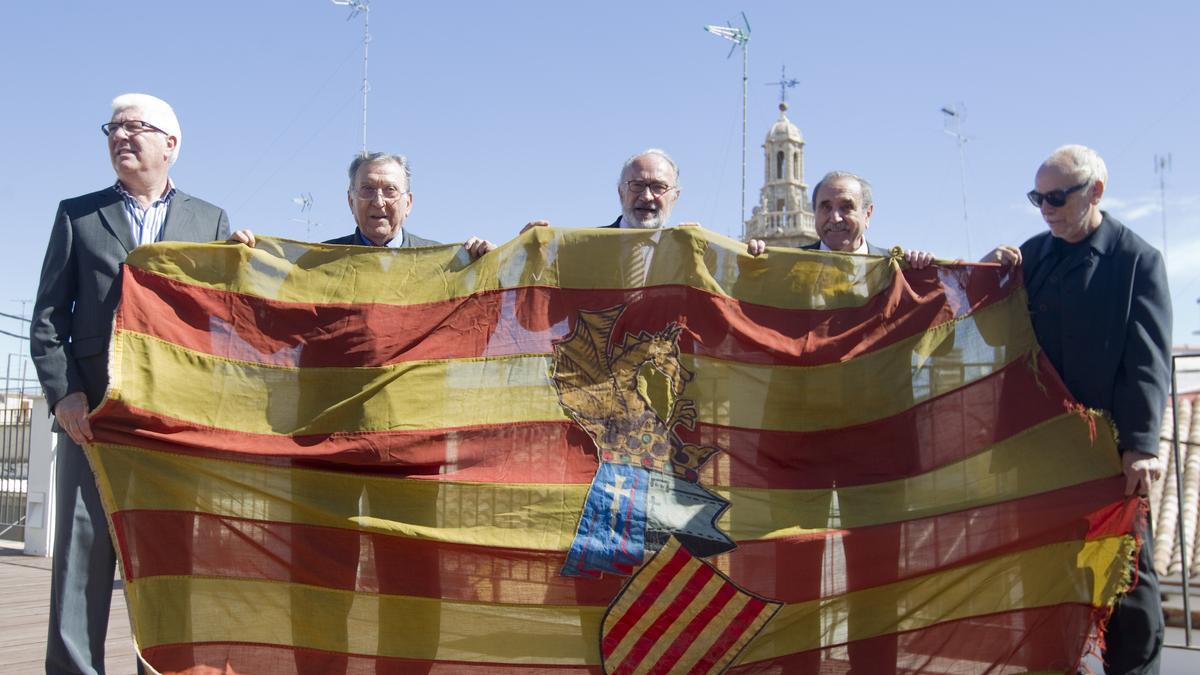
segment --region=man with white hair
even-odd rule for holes
[[[630,157],[623,165],[617,187],[623,215],[607,227],[649,229],[660,228],[667,224],[672,209],[680,194],[678,166],[665,151],[652,148]]]
[[[1031,238],[1018,248],[1003,245],[986,255],[983,261],[1022,265],[1031,318],[1038,342],[1074,397],[1086,407],[1107,412],[1116,428],[1127,494],[1147,495],[1151,482],[1161,477],[1163,467],[1158,458],[1160,427],[1169,389],[1172,312],[1165,267],[1161,253],[1098,206],[1109,182],[1107,168],[1096,151],[1078,144],[1057,148],[1040,166],[1028,198],[1039,210],[1050,229]],[[1104,657],[1107,673],[1158,673],[1164,627],[1159,588],[1151,557],[1153,537],[1149,521],[1143,513],[1136,528],[1141,541],[1135,586],[1118,601],[1106,628]]]
[[[50,234],[31,322],[30,349],[58,434],[54,547],[46,673],[104,673],[104,647],[116,559],[94,477],[80,445],[94,440],[86,414],[102,400],[108,384],[107,367],[110,334],[119,296],[119,270],[128,253],[137,246],[165,240],[202,242],[229,237],[228,217],[223,210],[177,189],[167,173],[179,154],[182,133],[173,110],[165,101],[145,94],[126,94],[113,99],[111,121],[101,125],[117,180],[111,187],[61,202]]]
[[[602,228],[658,229],[667,225],[672,208],[680,194],[678,166],[665,151],[655,148],[650,148],[628,158],[622,166],[617,185],[618,195],[622,208],[622,214],[612,223]],[[529,222],[521,230],[521,234],[536,226],[550,226],[549,220],[535,220]],[[699,227],[697,222],[679,223],[679,227]]]

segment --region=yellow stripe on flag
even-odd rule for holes
[[[483,291],[524,286],[540,286],[579,289],[626,289],[660,285],[684,285],[758,304],[793,309],[832,309],[861,306],[871,297],[891,286],[894,265],[887,258],[782,250],[757,259],[745,254],[745,244],[699,227],[636,232],[624,230],[535,228],[470,264],[462,248],[456,245],[411,249],[348,248],[261,237],[255,249],[233,244],[203,246],[165,242],[131,252],[127,264],[186,283],[285,302],[419,304],[461,298]],[[175,252],[186,245],[189,255],[183,257]],[[642,269],[629,269],[636,262]]]
[[[249,363],[201,353],[138,333],[119,330],[114,337],[109,397],[150,412],[202,425],[250,433],[295,435],[404,429],[431,429],[567,419],[550,378],[550,355],[407,362],[372,368],[295,368]],[[683,354],[679,360],[696,375],[683,394],[697,402],[700,421],[736,427],[786,431],[807,431],[856,425],[894,415],[923,400],[940,395],[991,374],[1035,345],[1028,323],[1016,320],[1024,310],[1023,294],[1016,294],[963,320],[935,326],[924,333],[844,363],[807,367],[764,366]],[[939,351],[969,347],[980,355],[969,368],[947,379],[935,373]],[[980,349],[983,325],[1007,327],[1006,348]]]
[[[270,644],[376,656],[475,662],[581,665],[599,663],[599,652],[594,647],[604,606],[509,605],[465,602],[354,592],[269,581],[173,577],[149,577],[127,583],[126,590],[133,625],[142,648],[181,643],[228,642]],[[388,627],[381,635],[379,626]]]

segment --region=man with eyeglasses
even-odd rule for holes
[[[181,131],[173,109],[163,100],[144,94],[123,94],[112,101],[112,119],[101,126],[117,178],[112,187],[61,202],[50,234],[31,322],[30,351],[58,431],[54,545],[46,673],[103,673],[105,641],[115,566],[115,556],[95,480],[81,446],[94,438],[86,414],[102,400],[108,383],[107,368],[109,340],[119,295],[118,275],[121,263],[135,246],[166,240],[202,242],[227,238],[229,227],[226,211],[178,190],[167,174],[180,151]]]
[[[1172,316],[1165,266],[1160,252],[1099,207],[1108,179],[1106,164],[1094,150],[1080,145],[1067,145],[1055,150],[1036,172],[1035,189],[1026,194],[1050,228],[1017,247],[1001,246],[986,255],[983,261],[1022,265],[1031,318],[1038,342],[1074,397],[1087,408],[1107,411],[1116,427],[1127,495],[1147,496],[1151,483],[1164,472],[1158,456],[1160,425],[1169,390]],[[1152,564],[1152,530],[1144,514],[1136,529],[1141,542],[1134,588],[1118,601],[1106,629],[1104,658],[1107,673],[1157,673],[1164,630],[1158,580]]]
[[[673,207],[680,194],[678,183],[678,168],[674,161],[662,150],[651,148],[629,158],[623,166],[618,185],[618,194],[622,208],[622,216],[606,227],[649,229],[659,228],[666,225]]]
[[[403,227],[413,205],[413,195],[410,189],[411,172],[406,156],[381,152],[357,154],[348,168],[350,183],[347,193],[347,201],[357,227],[352,234],[324,241],[329,244],[400,248],[441,245],[442,243],[416,235]],[[473,260],[496,248],[491,242],[477,237],[472,237],[462,246]],[[256,241],[251,230],[240,230],[234,233],[232,239],[253,247]]]
[[[665,151],[655,148],[650,148],[628,158],[622,166],[617,186],[622,213],[613,223],[601,227],[610,228],[656,229],[666,226],[673,207],[681,192],[678,181],[679,173],[678,166]],[[528,222],[521,230],[521,234],[535,226],[551,226],[548,220],[536,220]],[[679,223],[679,227],[699,227],[698,222]]]

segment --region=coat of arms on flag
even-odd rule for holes
[[[618,306],[599,311],[579,311],[573,332],[554,344],[555,364],[553,379],[563,406],[595,442],[601,462],[588,493],[576,535],[561,573],[569,576],[598,575],[604,572],[627,575],[642,562],[645,552],[655,552],[673,535],[699,557],[734,549],[735,542],[717,528],[716,522],[730,503],[697,484],[699,467],[720,450],[714,447],[685,443],[675,432],[676,427],[694,428],[697,414],[694,400],[681,397],[693,374],[680,363],[677,340],[681,327],[674,323],[657,332],[627,333],[621,343],[613,344],[614,327],[626,307]],[[653,368],[665,379],[670,413],[664,419],[638,385],[643,366]]]

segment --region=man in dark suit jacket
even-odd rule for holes
[[[1030,238],[1019,249],[1004,245],[987,254],[985,261],[1022,265],[1031,317],[1038,342],[1074,397],[1085,406],[1108,412],[1116,428],[1128,495],[1145,495],[1164,470],[1158,458],[1160,427],[1169,389],[1172,323],[1172,311],[1164,263],[1158,251],[1098,206],[1109,178],[1104,162],[1094,150],[1077,144],[1059,147],[1037,170],[1034,189],[1026,195],[1039,209],[1050,230]],[[1137,526],[1143,542],[1137,562],[1137,584],[1117,603],[1106,630],[1104,656],[1108,673],[1157,673],[1164,629],[1158,582],[1151,558],[1153,537],[1149,521],[1144,517]]]
[[[889,255],[890,251],[870,243],[865,237],[873,210],[871,187],[866,179],[846,171],[835,170],[828,173],[817,183],[813,191],[815,226],[819,240],[800,248],[808,250],[819,250],[885,256]],[[927,266],[934,260],[931,253],[913,250],[907,253],[906,258],[911,266],[919,270]],[[766,244],[763,240],[752,239],[747,242],[747,252],[756,257],[765,251]]]
[[[650,148],[628,158],[622,166],[617,186],[618,195],[622,208],[622,214],[610,224],[602,226],[598,229],[658,229],[667,225],[671,211],[681,192],[678,166],[663,149]],[[520,230],[521,234],[535,226],[551,226],[548,220],[535,220],[529,222]],[[697,222],[679,223],[679,227],[699,227]]]
[[[400,248],[442,245],[439,242],[419,236],[404,228],[404,223],[412,208],[411,173],[407,158],[402,155],[380,152],[364,153],[355,156],[348,169],[350,183],[347,193],[347,200],[357,227],[351,234],[324,241],[329,244]],[[476,259],[496,247],[491,242],[477,237],[472,237],[463,244],[471,258]],[[251,230],[239,230],[233,234],[232,239],[253,247],[256,241]]]
[[[112,121],[102,126],[118,181],[111,187],[60,203],[46,252],[32,320],[30,350],[42,386],[59,431],[56,479],[54,550],[46,673],[104,673],[104,646],[115,565],[115,556],[95,480],[80,445],[93,439],[86,414],[102,400],[107,386],[107,353],[119,292],[119,270],[127,254],[138,245],[164,240],[204,242],[229,236],[228,218],[222,209],[177,190],[166,174],[179,153],[181,134],[175,114],[165,101],[143,94],[127,94],[114,99]]]

